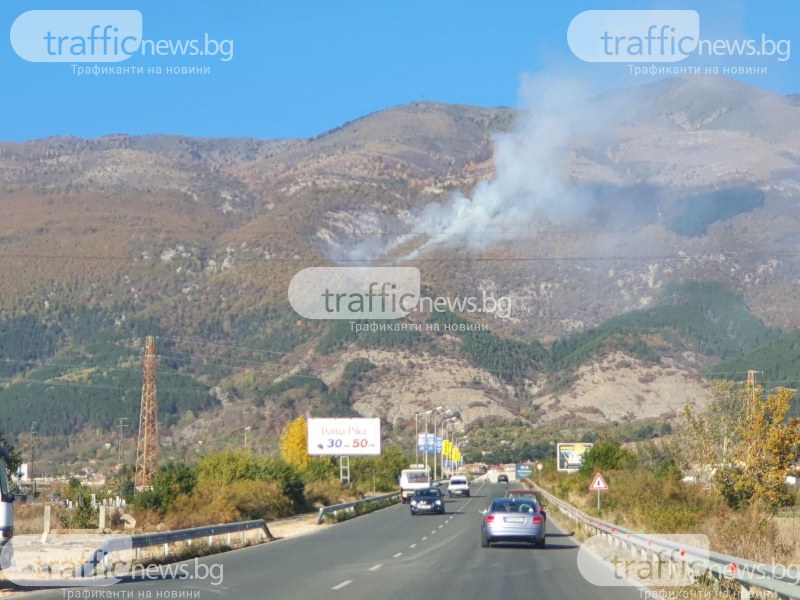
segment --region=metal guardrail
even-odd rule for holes
[[[156,546],[163,545],[165,557],[169,555],[169,544],[185,541],[191,544],[194,540],[206,538],[209,546],[213,545],[213,538],[222,535],[226,535],[226,544],[231,545],[231,534],[242,532],[242,541],[246,540],[247,532],[255,530],[259,542],[265,538],[273,539],[265,520],[255,520],[214,525],[162,532],[139,534],[129,536],[130,543],[124,538],[114,538],[104,543],[101,549],[108,553],[131,548],[136,550],[136,559],[141,557],[141,549]]]
[[[343,511],[351,511],[355,512],[356,508],[363,505],[390,500],[395,498],[400,499],[400,491],[396,491],[388,494],[361,499],[359,500],[320,508],[317,524],[322,524],[324,519],[325,515],[332,514]],[[450,481],[446,480],[439,480],[432,482],[432,486],[438,487]]]
[[[722,579],[734,581],[740,586],[738,597],[744,600],[751,598],[751,587],[773,592],[780,599],[800,599],[800,574],[796,566],[793,570],[781,565],[769,565],[682,544],[653,535],[640,533],[591,516],[558,498],[531,480],[527,480],[531,487],[542,493],[549,503],[577,523],[601,536],[612,546],[626,550],[634,557],[638,556],[649,561],[667,560],[673,563],[684,563],[696,571],[698,566],[712,577],[717,588]]]
[[[317,524],[322,524],[325,516],[329,514],[335,514],[344,511],[350,511],[355,513],[356,509],[361,506],[400,498],[400,491],[385,494],[385,495],[370,497],[354,501],[329,506],[320,508]]]

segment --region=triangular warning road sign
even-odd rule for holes
[[[597,472],[589,488],[591,492],[592,491],[599,491],[608,490],[608,486],[604,479],[600,472]]]

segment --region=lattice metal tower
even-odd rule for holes
[[[158,468],[159,440],[158,417],[158,406],[156,388],[156,350],[154,337],[148,336],[145,343],[144,370],[144,378],[142,391],[135,477],[135,488],[139,490],[151,487]]]

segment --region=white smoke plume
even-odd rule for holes
[[[514,131],[497,137],[494,159],[495,175],[491,180],[478,184],[469,198],[457,192],[447,202],[430,204],[420,212],[415,230],[430,234],[430,240],[416,252],[438,245],[466,244],[471,248],[481,248],[506,239],[513,239],[522,231],[536,227],[562,224],[579,218],[591,209],[591,199],[570,180],[569,168],[574,141],[596,136],[611,119],[607,111],[612,109],[595,100],[590,102],[587,88],[576,82],[548,77],[526,78],[521,87],[522,111]]]

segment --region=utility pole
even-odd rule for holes
[[[142,396],[140,410],[140,418],[135,477],[135,489],[139,490],[151,488],[158,467],[159,448],[158,407],[156,388],[156,349],[154,336],[147,336],[145,344]]]
[[[758,371],[751,369],[747,371],[747,377],[746,386],[748,391],[750,395],[750,401],[747,408],[748,417],[749,416],[755,404],[757,393],[758,392],[757,387],[756,376]]]
[[[122,451],[121,449],[123,433],[123,428],[128,427],[129,425],[129,418],[125,417],[121,417],[117,419],[118,437],[118,462],[121,463],[122,461]]]
[[[756,371],[751,369],[747,371],[747,383],[748,387],[752,388],[755,386],[756,380]]]
[[[36,483],[34,466],[35,462],[35,437],[38,433],[38,422],[34,421],[31,425],[29,432],[30,436],[30,455],[31,459],[29,472],[28,474],[31,479],[32,483],[33,496],[35,502],[36,490]]]

